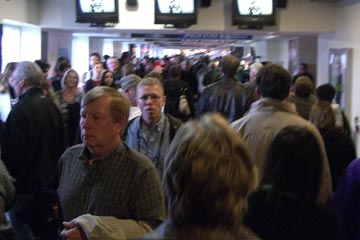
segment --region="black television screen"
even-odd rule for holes
[[[233,0],[232,9],[233,9],[232,14],[232,25],[247,26],[251,28],[259,26],[270,26],[275,25],[275,0]]]
[[[170,24],[176,27],[187,27],[197,23],[197,11],[198,7],[197,4],[197,0],[155,0],[155,24]]]
[[[97,24],[112,23],[118,23],[119,21],[118,4],[118,0],[76,0],[76,22],[81,23],[93,23]]]

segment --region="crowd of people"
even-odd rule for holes
[[[9,63],[1,77],[0,93],[8,99],[0,103],[9,105],[6,115],[1,115],[0,206],[0,239],[15,240],[54,240],[58,239],[81,240],[152,239],[360,239],[360,215],[357,210],[360,202],[360,170],[351,131],[345,114],[333,101],[336,91],[332,85],[326,83],[315,88],[315,78],[306,71],[306,64],[301,64],[299,73],[293,77],[282,65],[253,63],[249,66],[247,82],[243,83],[237,78],[241,59],[230,53],[217,60],[204,55],[194,62],[183,56],[134,59],[130,52],[124,52],[120,58],[108,56],[103,62],[98,53],[91,53],[89,71],[81,74],[71,67],[70,59],[59,57],[53,69],[53,74],[49,74],[50,65],[41,60]]]

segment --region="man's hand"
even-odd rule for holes
[[[63,222],[64,230],[62,230],[61,235],[63,239],[70,240],[85,240],[85,237],[84,239],[81,231],[75,223],[71,222]]]

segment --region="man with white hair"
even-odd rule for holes
[[[258,100],[259,97],[257,96],[256,91],[256,76],[259,71],[263,66],[261,63],[254,63],[250,65],[249,70],[249,81],[245,83],[244,84],[245,87],[248,88],[251,93],[253,100],[254,101]]]
[[[27,240],[28,239],[57,239],[58,217],[54,211],[56,205],[57,199],[56,189],[50,185],[57,171],[58,160],[65,148],[63,123],[60,111],[49,98],[44,96],[42,90],[39,86],[43,76],[41,69],[36,63],[28,62],[20,62],[13,73],[11,79],[10,84],[13,88],[16,96],[19,97],[19,101],[12,109],[7,119],[3,133],[2,142],[2,158],[9,172],[16,180],[15,184],[16,190],[16,200],[14,206],[10,211],[10,219],[14,229],[15,235],[15,239]]]
[[[129,120],[141,115],[141,110],[137,105],[137,98],[136,89],[137,85],[141,80],[141,78],[135,74],[131,74],[121,78],[120,83],[120,87],[121,85],[120,91],[127,97],[130,102],[130,109]]]

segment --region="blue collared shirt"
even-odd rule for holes
[[[140,152],[150,158],[162,177],[163,167],[163,163],[165,155],[170,144],[170,123],[168,117],[162,113],[160,121],[156,125],[151,128],[147,127],[142,122],[141,117],[137,117],[132,123],[129,127],[125,141],[127,145],[136,150]]]

